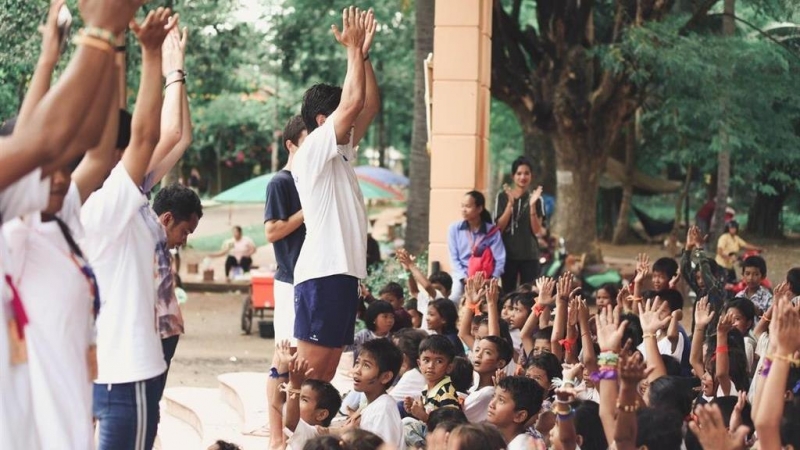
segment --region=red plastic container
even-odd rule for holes
[[[274,273],[251,273],[251,284],[253,308],[256,309],[274,309],[275,305],[274,290]]]

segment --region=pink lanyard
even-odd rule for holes
[[[24,338],[24,329],[28,322],[28,318],[17,289],[14,284],[10,275],[5,274],[5,279],[12,293],[11,306],[13,318],[16,320],[18,330],[20,338]]]

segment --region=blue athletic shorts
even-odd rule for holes
[[[296,339],[326,347],[335,348],[353,344],[355,323],[359,298],[359,279],[346,275],[334,275],[305,281],[295,286],[295,314],[294,335]]]

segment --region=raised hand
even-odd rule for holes
[[[166,77],[174,72],[184,70],[185,51],[188,32],[187,28],[179,29],[177,18],[174,25],[169,31],[162,45],[162,75]]]
[[[375,19],[374,12],[372,8],[370,8],[365,17],[365,38],[364,43],[362,47],[362,53],[366,56],[369,52],[377,30],[377,22]]]
[[[626,309],[631,309],[631,306],[629,300],[630,295],[631,297],[631,292],[629,286],[625,284],[619,291],[617,295],[617,304],[621,305],[625,305]]]
[[[557,297],[560,299],[565,300],[569,299],[572,286],[573,276],[571,272],[566,272],[558,278],[557,289]]]
[[[578,311],[583,300],[581,297],[571,298],[568,305],[568,320],[567,322],[569,327],[575,327],[578,323]]]
[[[340,31],[336,25],[332,25],[332,30],[337,41],[344,46],[348,48],[355,48],[362,49],[365,42],[366,34],[365,26],[366,16],[357,8],[350,6],[349,8],[345,8],[342,13],[342,30]]]
[[[697,437],[701,445],[704,450],[740,450],[745,448],[745,439],[750,429],[745,426],[739,426],[736,430],[729,433],[718,406],[714,404],[699,405],[695,409],[696,421],[689,422],[689,426],[692,431]]]
[[[703,296],[700,300],[697,305],[694,316],[695,316],[695,329],[704,329],[712,322],[715,313],[711,307],[708,300],[708,296]]]
[[[490,308],[495,308],[499,300],[500,293],[500,289],[498,285],[498,281],[495,277],[489,281],[488,285],[485,291],[488,304]]]
[[[178,21],[178,15],[170,16],[170,8],[165,8],[159,7],[157,10],[149,12],[144,21],[140,25],[135,21],[131,21],[130,27],[140,42],[144,51],[155,52],[160,52],[163,43],[168,34]]]
[[[58,16],[61,9],[65,4],[65,0],[52,0],[50,6],[46,23],[38,28],[42,35],[42,46],[40,58],[50,64],[54,66],[58,61],[61,49],[61,45],[58,26]]]
[[[567,381],[573,381],[577,380],[582,376],[584,368],[583,364],[578,363],[576,364],[562,364],[562,380]]]
[[[619,354],[621,347],[621,343],[624,331],[628,323],[628,320],[620,322],[620,304],[613,308],[609,305],[599,311],[597,317],[597,331],[598,343],[602,349],[606,349]]]
[[[535,211],[536,203],[542,196],[543,192],[543,186],[539,186],[535,189],[534,189],[530,196],[529,205],[532,213]]]
[[[105,30],[110,31],[116,35],[125,30],[136,12],[146,0],[79,0],[79,9],[85,24],[89,26],[101,28]]]
[[[556,285],[556,281],[554,279],[547,277],[540,277],[536,282],[537,289],[539,290],[539,294],[537,302],[544,306],[552,305],[555,301],[555,300],[552,294],[553,293],[553,289]]]
[[[649,255],[642,253],[639,254],[637,259],[636,274],[634,280],[637,284],[643,281],[647,276],[650,272],[650,268]]]
[[[740,392],[738,396],[737,402],[731,414],[728,426],[729,430],[736,430],[743,422],[742,416],[742,412],[747,402],[747,392]]]
[[[588,324],[590,317],[590,312],[586,300],[581,298],[577,305],[578,313],[578,317],[579,323],[584,324]],[[589,332],[589,330],[586,330],[582,332]]]
[[[618,366],[619,376],[622,384],[631,387],[636,388],[641,380],[646,379],[648,375],[654,368],[647,368],[646,364],[638,351],[631,354],[625,352],[620,355],[620,362]]]
[[[396,250],[396,257],[399,263],[400,263],[404,270],[410,270],[412,264],[414,260],[413,256],[409,254],[407,250],[403,248]]]
[[[303,358],[299,358],[292,361],[289,365],[289,382],[292,388],[299,389],[305,381],[314,371],[313,367],[310,367],[309,362]]]
[[[291,363],[297,358],[297,354],[293,355],[292,354],[289,340],[282,340],[276,344],[276,349],[275,349],[278,360],[279,365],[283,367],[289,367]]]
[[[468,304],[475,305],[480,303],[481,299],[481,294],[483,283],[483,275],[481,271],[475,275],[467,279],[465,285],[465,297],[468,303]]]
[[[793,306],[790,301],[783,297],[775,303],[777,309],[773,312],[772,325],[773,323],[777,332],[776,338],[777,350],[779,354],[790,357],[800,349],[800,312],[797,306]],[[772,333],[769,338],[773,339]]]
[[[663,318],[660,318],[660,310],[665,303],[663,303],[658,296],[653,300],[647,300],[643,306],[641,301],[638,305],[639,311],[639,316],[643,332],[646,334],[653,334],[660,330],[666,328],[672,318],[669,315]]]
[[[731,329],[733,325],[733,317],[730,310],[720,317],[720,318],[717,324],[717,333],[718,335],[722,334],[726,335]],[[724,340],[717,345],[723,345],[725,344]]]
[[[680,269],[676,274],[669,282],[669,288],[672,289],[676,289],[676,287],[681,277],[681,274]]]

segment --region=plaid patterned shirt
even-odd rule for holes
[[[773,295],[768,289],[763,286],[759,286],[759,288],[753,295],[749,296],[749,299],[761,310],[762,314],[767,311],[772,304]],[[747,293],[746,289],[737,293],[736,296],[738,298],[748,298]]]

